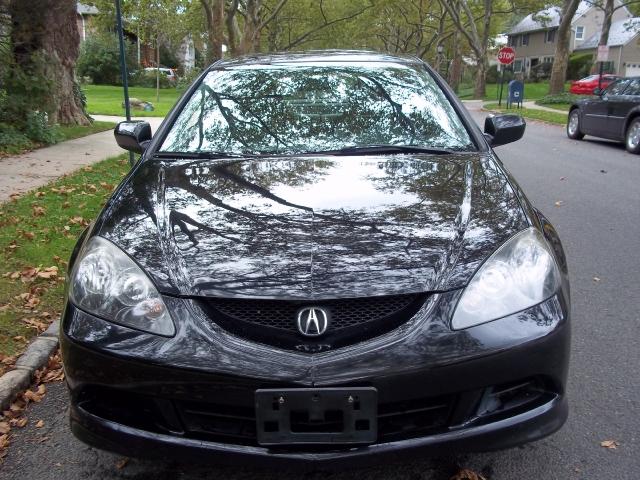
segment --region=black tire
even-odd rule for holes
[[[567,135],[570,138],[576,140],[580,140],[584,138],[584,134],[580,131],[580,113],[578,107],[569,112],[566,129]]]
[[[627,129],[625,136],[625,146],[627,151],[634,154],[640,154],[640,117],[635,117],[630,123]]]

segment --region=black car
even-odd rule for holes
[[[335,51],[250,57],[214,63],[187,91],[152,139],[148,123],[124,121],[114,131],[120,146],[143,154],[73,251],[61,339],[66,376],[71,395],[71,429],[87,444],[133,456],[236,463],[248,461],[306,465],[370,462],[403,452],[501,449],[538,439],[559,429],[567,417],[566,380],[569,356],[570,310],[567,264],[557,233],[543,215],[533,208],[490,147],[520,139],[526,126],[520,116],[487,117],[483,135],[444,81],[420,60],[363,52]]]
[[[632,153],[636,154],[640,153],[640,77],[619,79],[602,91],[596,90],[597,97],[580,100],[572,105],[568,114],[567,129],[568,138],[579,140],[588,135],[624,142],[627,150]]]

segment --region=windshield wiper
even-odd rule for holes
[[[305,154],[347,155],[363,155],[379,153],[424,153],[441,155],[454,154],[456,151],[442,148],[413,145],[374,144],[373,145],[351,146],[333,150],[319,151],[305,152]]]
[[[211,159],[234,158],[250,158],[257,157],[257,155],[231,152],[214,151],[200,152],[180,152],[162,151],[160,152],[155,152],[152,157],[155,158],[168,158],[191,159]]]

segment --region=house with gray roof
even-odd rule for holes
[[[612,22],[607,45],[609,46],[609,61],[606,67],[607,71],[612,71],[622,76],[640,76],[640,16],[635,18],[625,19]],[[596,54],[601,34],[597,33],[588,38],[581,44],[575,48],[576,52]]]
[[[561,9],[554,6],[526,16],[508,34],[508,45],[513,47],[516,51],[516,58],[513,65],[514,72],[523,74],[528,78],[533,68],[542,63],[552,63],[556,45],[556,37],[561,15]],[[604,18],[604,11],[594,5],[589,1],[581,1],[572,21],[571,27],[570,50],[574,51],[591,38],[600,34]],[[633,16],[626,7],[615,9],[612,20],[612,24],[620,21],[629,20]],[[622,5],[620,0],[615,0],[616,7]]]

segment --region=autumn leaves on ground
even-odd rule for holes
[[[63,307],[64,280],[68,258],[79,234],[95,217],[111,192],[128,170],[127,160],[122,156],[87,167],[27,194],[14,197],[8,202],[0,204],[0,286],[0,375],[12,368],[16,359],[28,344],[31,338],[45,330],[51,322],[59,317]],[[57,355],[50,359],[48,367],[39,372],[33,387],[18,398],[0,418],[0,459],[9,442],[11,428],[19,428],[25,425],[27,420],[22,413],[28,402],[40,401],[46,390],[45,383],[63,378],[59,359]]]

